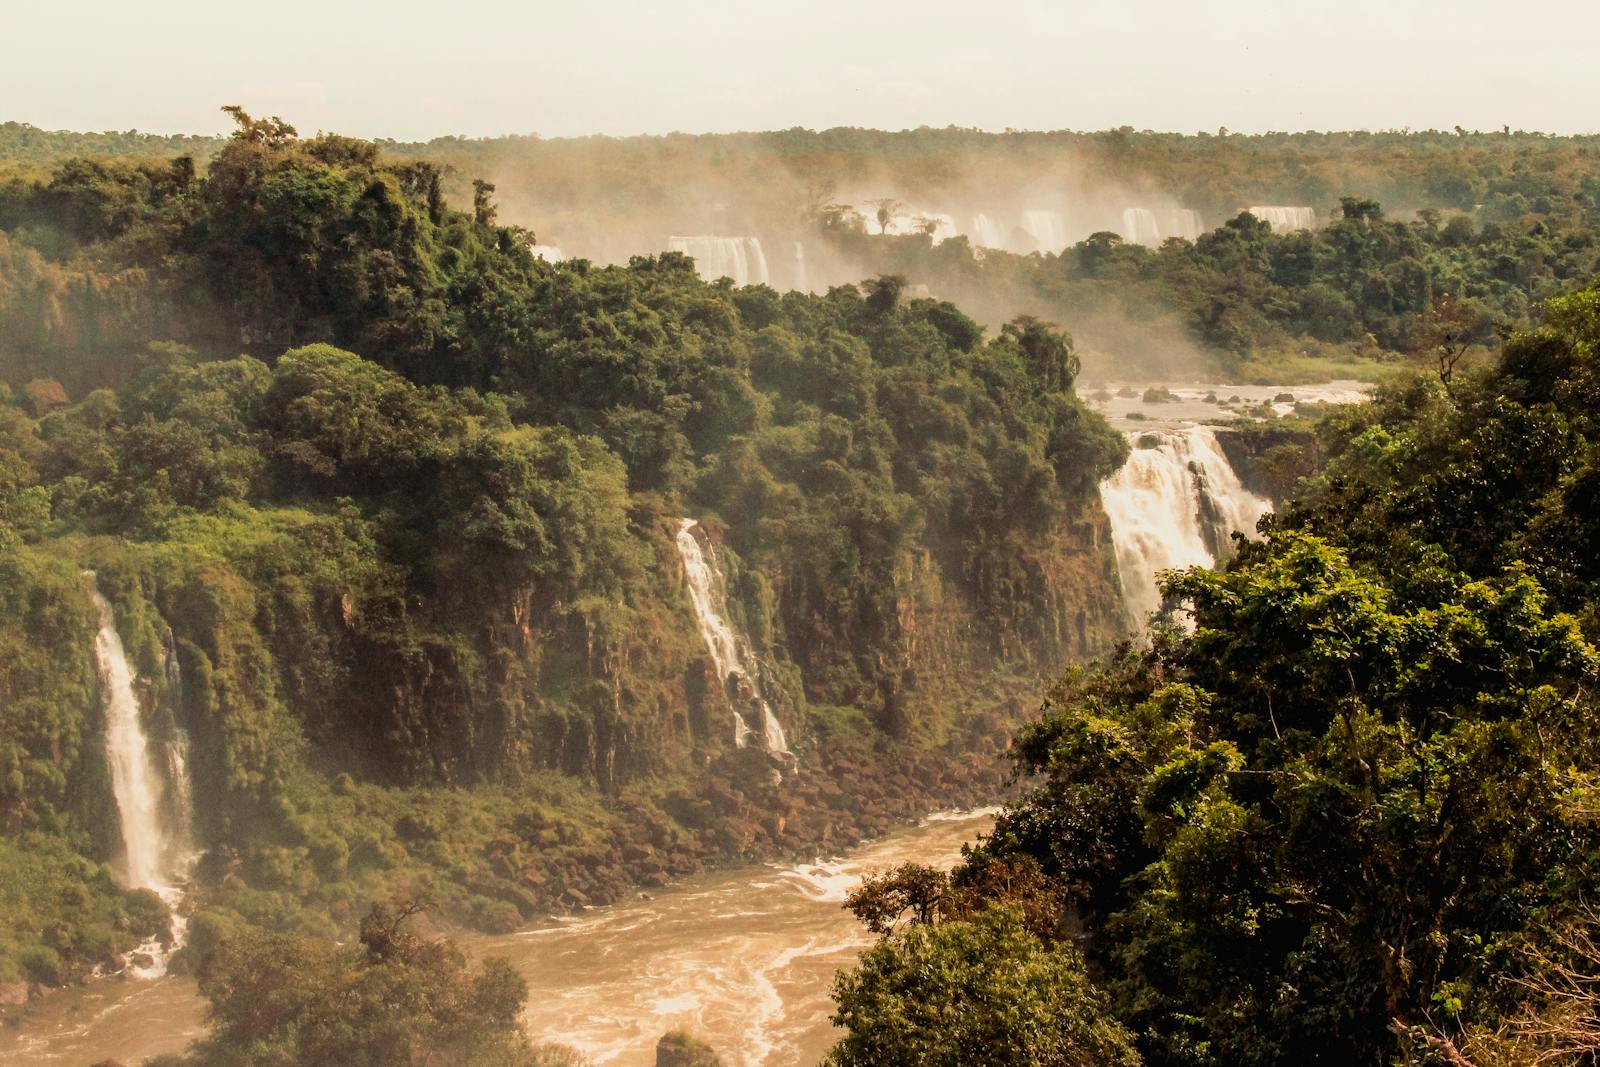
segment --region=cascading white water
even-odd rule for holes
[[[1148,208],[1124,208],[1122,219],[1122,236],[1126,242],[1150,246],[1159,245],[1163,238],[1154,213]]]
[[[1161,231],[1167,237],[1175,237],[1193,241],[1198,239],[1205,231],[1199,213],[1193,209],[1175,208],[1166,212],[1165,224]]]
[[[1059,253],[1070,245],[1065,216],[1061,212],[1048,210],[1030,209],[1022,213],[1021,226],[1035,241],[1038,252]]]
[[[1287,233],[1314,228],[1316,224],[1316,215],[1314,209],[1308,206],[1252,206],[1248,208],[1249,213],[1269,224],[1276,233]]]
[[[759,239],[752,237],[693,236],[671,236],[669,240],[669,249],[689,256],[694,259],[698,273],[709,282],[728,276],[738,286],[769,284],[770,279],[767,263]]]
[[[544,244],[534,244],[529,247],[532,255],[536,258],[550,262],[562,261],[567,258],[559,246]]]
[[[999,227],[989,215],[980,213],[974,216],[971,235],[973,244],[979,247],[1001,249],[1004,245],[1004,236]]]
[[[1234,532],[1252,533],[1261,517],[1271,509],[1270,502],[1244,489],[1211,430],[1200,425],[1181,430],[1157,433],[1137,432],[1130,434],[1132,451],[1125,465],[1101,485],[1102,500],[1109,519],[1125,607],[1134,629],[1142,629],[1150,614],[1162,608],[1156,576],[1163,569],[1215,565]]]
[[[716,565],[714,548],[708,543],[703,546],[695,531],[698,526],[696,520],[686,518],[679,521],[676,544],[682,560],[699,627],[720,679],[735,708],[735,744],[745,748],[757,736],[767,752],[792,757],[783,728],[762,691],[754,660],[743,637],[735,632],[727,618],[724,578]],[[759,735],[751,728],[742,705],[759,712],[762,729]]]
[[[810,293],[811,289],[804,245],[799,241],[793,241],[794,252],[793,263],[793,289],[803,293]]]
[[[134,687],[134,678],[116,625],[112,606],[92,584],[91,595],[100,619],[93,647],[102,683],[106,722],[106,748],[113,793],[117,804],[123,845],[123,875],[129,887],[154,890],[173,910],[172,945],[180,944],[185,925],[176,908],[182,897],[182,884],[193,850],[189,837],[187,743],[181,737],[165,747],[152,742],[146,733]],[[139,947],[154,963],[133,969],[140,976],[157,976],[165,972],[165,947],[158,941]],[[164,777],[158,767],[164,764],[171,778]],[[166,782],[174,783],[170,795]]]

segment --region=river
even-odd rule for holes
[[[529,984],[526,1027],[534,1039],[572,1045],[598,1065],[649,1067],[657,1040],[666,1029],[685,1028],[713,1045],[729,1067],[795,1067],[816,1064],[836,1037],[830,1022],[832,977],[873,941],[840,904],[863,873],[913,861],[949,868],[959,859],[960,846],[991,826],[993,811],[936,815],[826,863],[788,867],[766,865],[707,874],[640,899],[504,936],[465,935],[459,942],[471,955],[506,957]],[[0,1062],[17,1067],[64,1064],[83,1067],[107,1058],[135,1065],[145,1058],[179,1050],[203,1031],[203,1007],[191,978],[113,979],[50,994],[35,1004],[25,1028],[0,1034]]]

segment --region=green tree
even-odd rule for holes
[[[824,1061],[835,1067],[895,1067],[913,1063],[939,1067],[973,1064],[1082,1067],[1138,1064],[1129,1034],[1108,1016],[1106,998],[1090,983],[1077,952],[1063,944],[1047,947],[1026,930],[1020,910],[995,906],[966,921],[912,926],[867,951],[854,971],[842,973],[835,981],[836,1024],[848,1031]]]
[[[332,1064],[398,1067],[448,1063],[460,1067],[539,1067],[545,1061],[519,1029],[518,1017],[527,986],[504,962],[492,960],[473,968],[450,942],[425,940],[404,928],[412,909],[376,906],[362,922],[360,945],[341,948],[315,938],[247,932],[222,943],[201,966],[199,987],[209,1003],[210,1032],[184,1060],[195,1067],[279,1067],[291,1064]]]

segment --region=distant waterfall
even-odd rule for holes
[[[679,522],[676,544],[683,561],[690,593],[701,633],[727,695],[735,710],[734,741],[739,748],[747,747],[755,737],[766,751],[791,757],[784,731],[763,692],[756,666],[745,639],[736,633],[727,619],[725,581],[716,564],[714,548],[695,534],[699,523],[686,517]],[[762,726],[759,734],[752,728],[751,719],[758,719]]]
[[[1144,208],[1126,208],[1123,212],[1121,233],[1125,241],[1153,247],[1159,245],[1168,238],[1181,238],[1192,241],[1197,239],[1203,232],[1199,214],[1194,210],[1178,208],[1166,210],[1160,213]]]
[[[1061,212],[1035,209],[1022,212],[1021,226],[1036,242],[1038,251],[1055,254],[1064,250],[1071,242],[1068,235],[1065,217]]]
[[[1130,435],[1133,450],[1125,465],[1101,485],[1102,500],[1110,522],[1125,607],[1132,625],[1141,630],[1150,614],[1162,606],[1155,575],[1163,569],[1213,565],[1228,555],[1233,531],[1252,533],[1259,519],[1270,510],[1270,502],[1247,491],[1240,482],[1210,429],[1197,426],[1183,430],[1159,433],[1137,432]]]
[[[1123,210],[1122,235],[1125,241],[1148,246],[1160,245],[1162,235],[1157,223],[1155,215],[1151,210],[1143,208],[1127,208]]]
[[[794,254],[793,259],[793,289],[803,293],[811,293],[811,287],[803,242],[793,241]]]
[[[1313,208],[1306,206],[1252,206],[1248,208],[1250,214],[1268,223],[1276,233],[1287,233],[1314,228],[1316,224],[1316,215]]]
[[[710,282],[727,276],[738,286],[769,284],[768,266],[759,240],[754,237],[689,236],[671,236],[669,240],[669,249],[692,257],[701,276]]]
[[[1178,208],[1167,212],[1167,224],[1163,230],[1164,237],[1174,237],[1192,241],[1197,240],[1205,231],[1200,215],[1194,209]]]
[[[536,258],[550,262],[562,261],[567,258],[559,246],[544,244],[534,244],[529,247],[532,255]]]
[[[112,607],[95,586],[90,593],[99,615],[99,628],[93,645],[102,683],[106,722],[106,748],[112,787],[118,809],[123,849],[123,873],[129,887],[154,890],[174,911],[173,941],[182,940],[182,920],[175,915],[188,865],[194,852],[189,836],[190,819],[186,740],[180,739],[164,746],[152,742],[146,734],[134,688],[134,677],[116,626]],[[164,973],[164,955],[159,942],[139,948],[158,962],[138,973],[149,975]]]
[[[973,244],[980,247],[1000,249],[1005,245],[1004,235],[999,227],[989,215],[980,213],[974,217],[972,225],[972,240]]]

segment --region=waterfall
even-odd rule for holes
[[[728,276],[739,287],[755,284],[764,285],[769,283],[768,266],[759,240],[753,237],[688,236],[671,236],[669,240],[669,249],[692,257],[701,276],[710,282]]]
[[[684,564],[687,581],[699,628],[726,693],[734,707],[734,738],[736,746],[744,748],[756,737],[767,752],[792,758],[783,729],[763,693],[755,661],[744,638],[736,633],[727,619],[725,581],[717,565],[713,546],[696,536],[697,520],[685,518],[679,522],[676,544]],[[761,726],[759,736],[750,724],[750,719],[758,716]]]
[[[1032,209],[1023,212],[1021,226],[1033,239],[1037,246],[1037,251],[1055,254],[1061,252],[1071,243],[1067,235],[1067,227],[1064,215],[1056,211]]]
[[[559,246],[544,244],[534,244],[529,247],[532,255],[536,258],[550,262],[557,262],[567,258]]]
[[[1249,213],[1269,224],[1274,232],[1285,233],[1314,228],[1316,224],[1316,216],[1313,208],[1305,206],[1252,206],[1248,208]]]
[[[1175,208],[1167,212],[1166,225],[1162,230],[1166,237],[1177,237],[1192,241],[1196,240],[1205,232],[1199,213],[1193,209]]]
[[[182,897],[182,883],[194,851],[189,838],[190,813],[187,773],[187,742],[181,735],[164,745],[152,742],[146,733],[134,687],[134,676],[117,629],[113,608],[93,583],[90,591],[100,622],[93,646],[103,689],[106,723],[106,749],[113,792],[118,809],[123,849],[122,871],[128,887],[154,890],[174,912],[170,943],[181,944],[184,922],[175,909]],[[165,955],[160,939],[138,949],[156,961],[148,967],[135,967],[135,973],[152,977],[165,972]]]
[[[1162,237],[1155,215],[1151,210],[1144,208],[1130,208],[1124,209],[1122,217],[1122,235],[1125,241],[1150,246],[1160,245]]]
[[[1158,246],[1167,238],[1181,238],[1192,241],[1197,239],[1203,231],[1199,214],[1191,209],[1177,208],[1165,210],[1160,215],[1147,208],[1127,208],[1123,211],[1121,232],[1125,241],[1148,246]]]
[[[1129,435],[1133,449],[1127,463],[1101,485],[1101,495],[1110,523],[1125,608],[1134,628],[1142,629],[1149,615],[1162,607],[1156,576],[1163,569],[1214,565],[1229,554],[1232,532],[1252,533],[1258,520],[1270,510],[1270,503],[1243,488],[1210,428],[1195,426],[1183,430],[1155,433],[1138,431]]]
[[[793,289],[800,292],[811,293],[811,288],[803,243],[799,241],[793,241],[794,255],[793,260],[794,266]]]
[[[1000,249],[1004,247],[1004,237],[999,227],[989,215],[980,213],[974,217],[972,227],[972,238],[973,244],[979,247]]]

